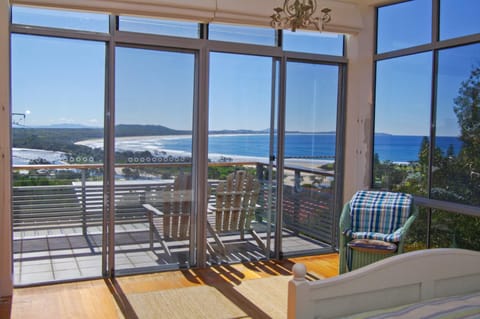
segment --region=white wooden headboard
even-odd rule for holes
[[[342,275],[323,280],[309,281],[305,280],[306,270],[304,264],[296,264],[293,268],[293,278],[289,281],[288,292],[288,318],[331,318],[402,305],[439,297],[444,297],[480,291],[480,252],[460,249],[431,249],[411,252],[388,258],[378,262]]]

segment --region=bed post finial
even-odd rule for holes
[[[293,276],[293,280],[298,281],[304,281],[307,271],[306,272],[306,267],[305,265],[301,263],[296,263],[292,268]]]

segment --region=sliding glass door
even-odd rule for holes
[[[208,213],[208,231],[211,262],[240,262],[268,258],[273,250],[271,239],[274,235],[273,218],[275,203],[272,195],[275,191],[275,173],[273,172],[275,128],[275,118],[277,106],[276,97],[277,70],[278,64],[274,58],[260,56],[213,52],[210,56],[209,123],[208,152],[209,166],[208,170],[210,195]]]
[[[115,236],[115,268],[118,272],[129,271],[144,271],[173,268],[186,267],[195,262],[192,239],[195,229],[195,217],[193,213],[192,164],[192,130],[193,120],[195,76],[195,53],[123,47],[118,47],[116,51],[115,102],[115,193],[114,198]]]
[[[336,193],[337,153],[338,136],[337,132],[338,104],[340,69],[339,65],[330,65],[291,61],[286,62],[286,98],[283,183],[283,218],[282,253],[286,255],[295,255],[333,249],[335,245],[334,230],[334,214]]]
[[[78,40],[18,34],[12,34],[12,41],[12,173],[13,179],[12,200],[14,283],[20,285],[101,276],[103,207],[102,182],[104,169],[103,146],[103,136],[105,65],[105,42]]]

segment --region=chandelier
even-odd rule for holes
[[[331,19],[330,13],[332,9],[326,8],[321,9],[322,16],[312,17],[317,9],[317,5],[315,0],[285,0],[283,7],[278,7],[274,8],[274,13],[271,17],[271,26],[276,29],[292,28],[291,29],[294,33],[298,27],[305,29],[313,25],[317,30],[322,31],[324,27]]]

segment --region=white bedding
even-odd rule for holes
[[[416,318],[431,319],[429,318],[442,319],[480,318],[480,292],[475,293],[441,298],[436,298],[420,302],[392,308],[371,311],[349,316],[343,317],[343,319],[389,319],[393,318],[398,319],[411,319]]]

